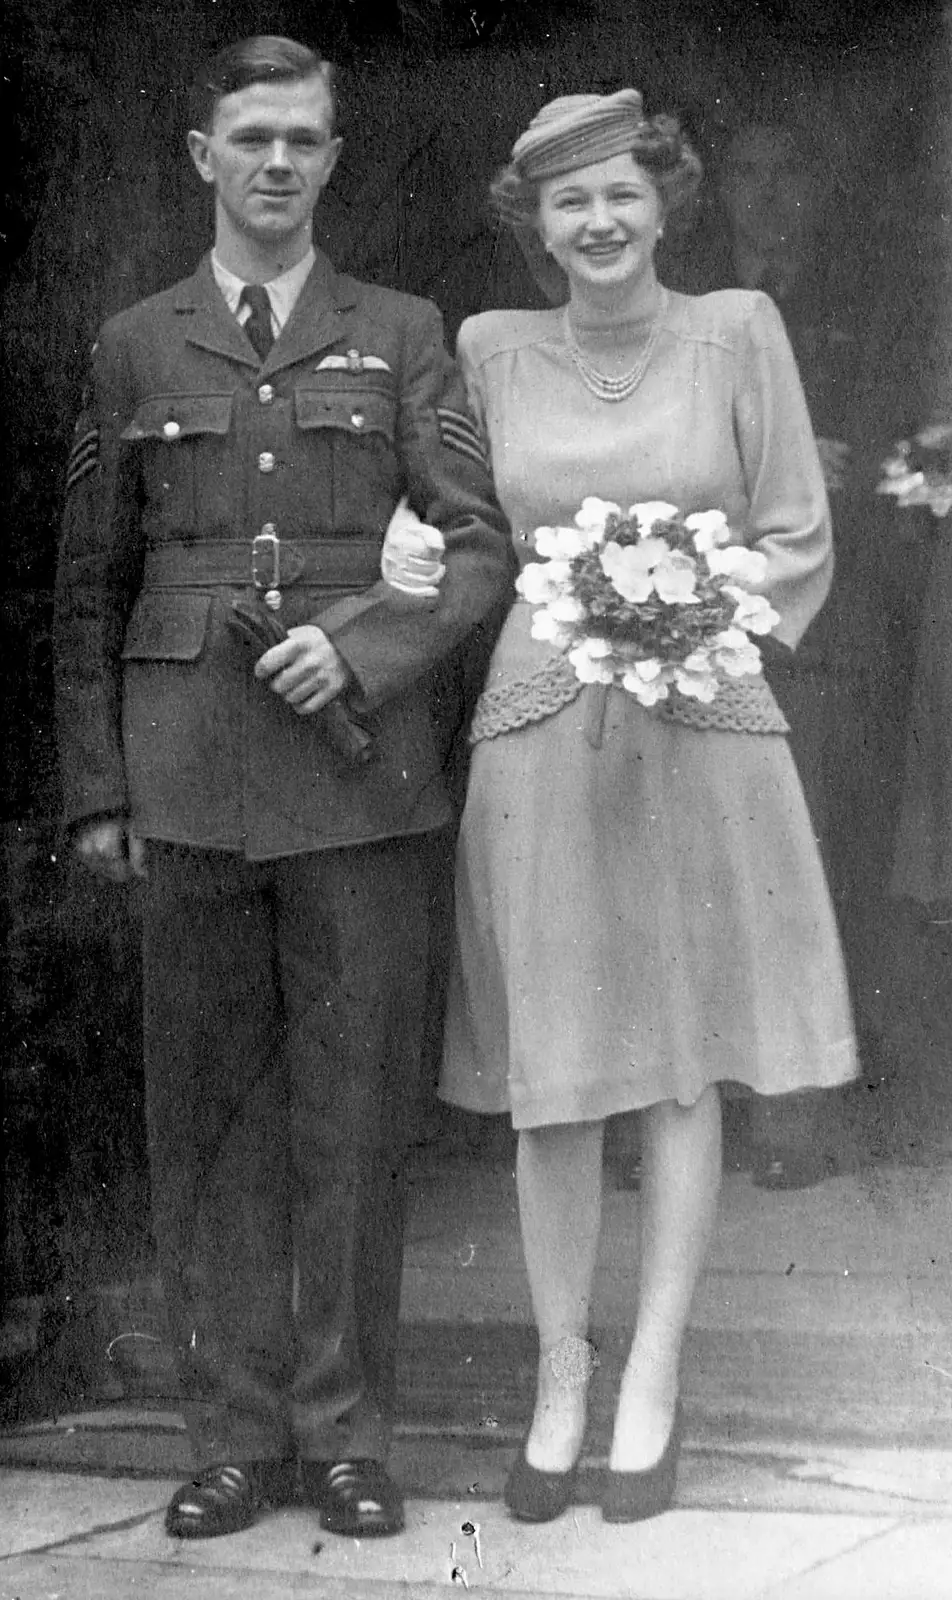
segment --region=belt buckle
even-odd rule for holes
[[[263,533],[253,537],[251,555],[252,578],[255,591],[263,595],[264,602],[272,610],[280,609],[282,599],[280,588],[280,541],[277,535],[272,533]]]

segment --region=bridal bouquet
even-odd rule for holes
[[[922,429],[911,438],[898,441],[893,452],[882,464],[883,476],[876,492],[893,496],[901,508],[927,504],[937,518],[945,517],[952,508],[952,424],[937,424]]]
[[[517,581],[517,590],[533,607],[532,636],[565,652],[581,682],[620,685],[647,707],[668,698],[672,686],[683,695],[709,703],[715,697],[721,672],[732,679],[761,672],[761,656],[750,635],[766,635],[780,619],[764,596],[747,591],[766,577],[766,557],[733,542],[724,513],[712,509],[682,517],[675,506],[661,502],[632,505],[625,514],[617,504],[590,497],[584,500],[572,527],[539,527],[532,538],[539,561],[527,565]]]

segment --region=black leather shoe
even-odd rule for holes
[[[566,1471],[548,1471],[533,1467],[528,1461],[524,1439],[504,1487],[504,1501],[511,1513],[519,1520],[541,1523],[553,1520],[562,1514],[571,1503],[578,1473],[579,1459]]]
[[[403,1497],[381,1461],[367,1458],[332,1462],[326,1461],[307,1461],[301,1464],[305,1500],[320,1511],[321,1526],[328,1532],[354,1538],[385,1537],[400,1533],[405,1525]]]
[[[683,1411],[678,1401],[670,1435],[663,1454],[654,1466],[641,1471],[617,1471],[610,1468],[606,1471],[602,1496],[602,1520],[615,1523],[648,1520],[668,1510],[673,1501],[683,1433]]]
[[[251,1526],[257,1519],[261,1504],[261,1496],[256,1479],[256,1464],[248,1463],[241,1465],[222,1464],[203,1468],[194,1479],[181,1486],[174,1495],[167,1509],[165,1523],[167,1534],[177,1538],[208,1538],[232,1534]]]

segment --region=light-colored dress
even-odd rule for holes
[[[856,1072],[852,1024],[834,917],[800,786],[783,733],[689,726],[641,706],[624,690],[585,687],[557,709],[527,709],[527,691],[552,649],[530,638],[531,606],[518,601],[498,642],[475,726],[491,733],[500,720],[480,713],[512,700],[515,725],[476,742],[457,859],[457,945],[451,978],[441,1096],[482,1112],[509,1110],[517,1128],[594,1119],[669,1099],[691,1104],[710,1082],[734,1080],[766,1094],[843,1083]],[[827,501],[803,395],[782,322],[772,302],[759,292],[727,291],[698,298],[670,295],[652,362],[633,396],[608,405],[587,391],[570,359],[560,311],[487,313],[467,321],[460,332],[459,355],[490,451],[496,487],[523,562],[537,525],[570,523],[586,494],[621,503],[663,499],[687,511],[721,508],[738,535],[768,558],[766,591],[782,619],[776,636],[793,645],[822,603],[830,579],[831,547]]]

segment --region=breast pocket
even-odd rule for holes
[[[396,396],[388,386],[368,383],[365,376],[350,382],[335,374],[333,379],[295,390],[295,421],[303,442],[303,471],[296,476],[305,503],[325,505],[334,533],[383,534],[401,488],[402,476],[395,450]]]
[[[229,393],[177,394],[151,396],[141,401],[130,424],[121,433],[125,443],[138,447],[141,463],[144,530],[151,543],[166,538],[191,537],[201,532],[208,536],[231,521],[234,474],[228,470],[229,437],[232,427],[233,396]]]

